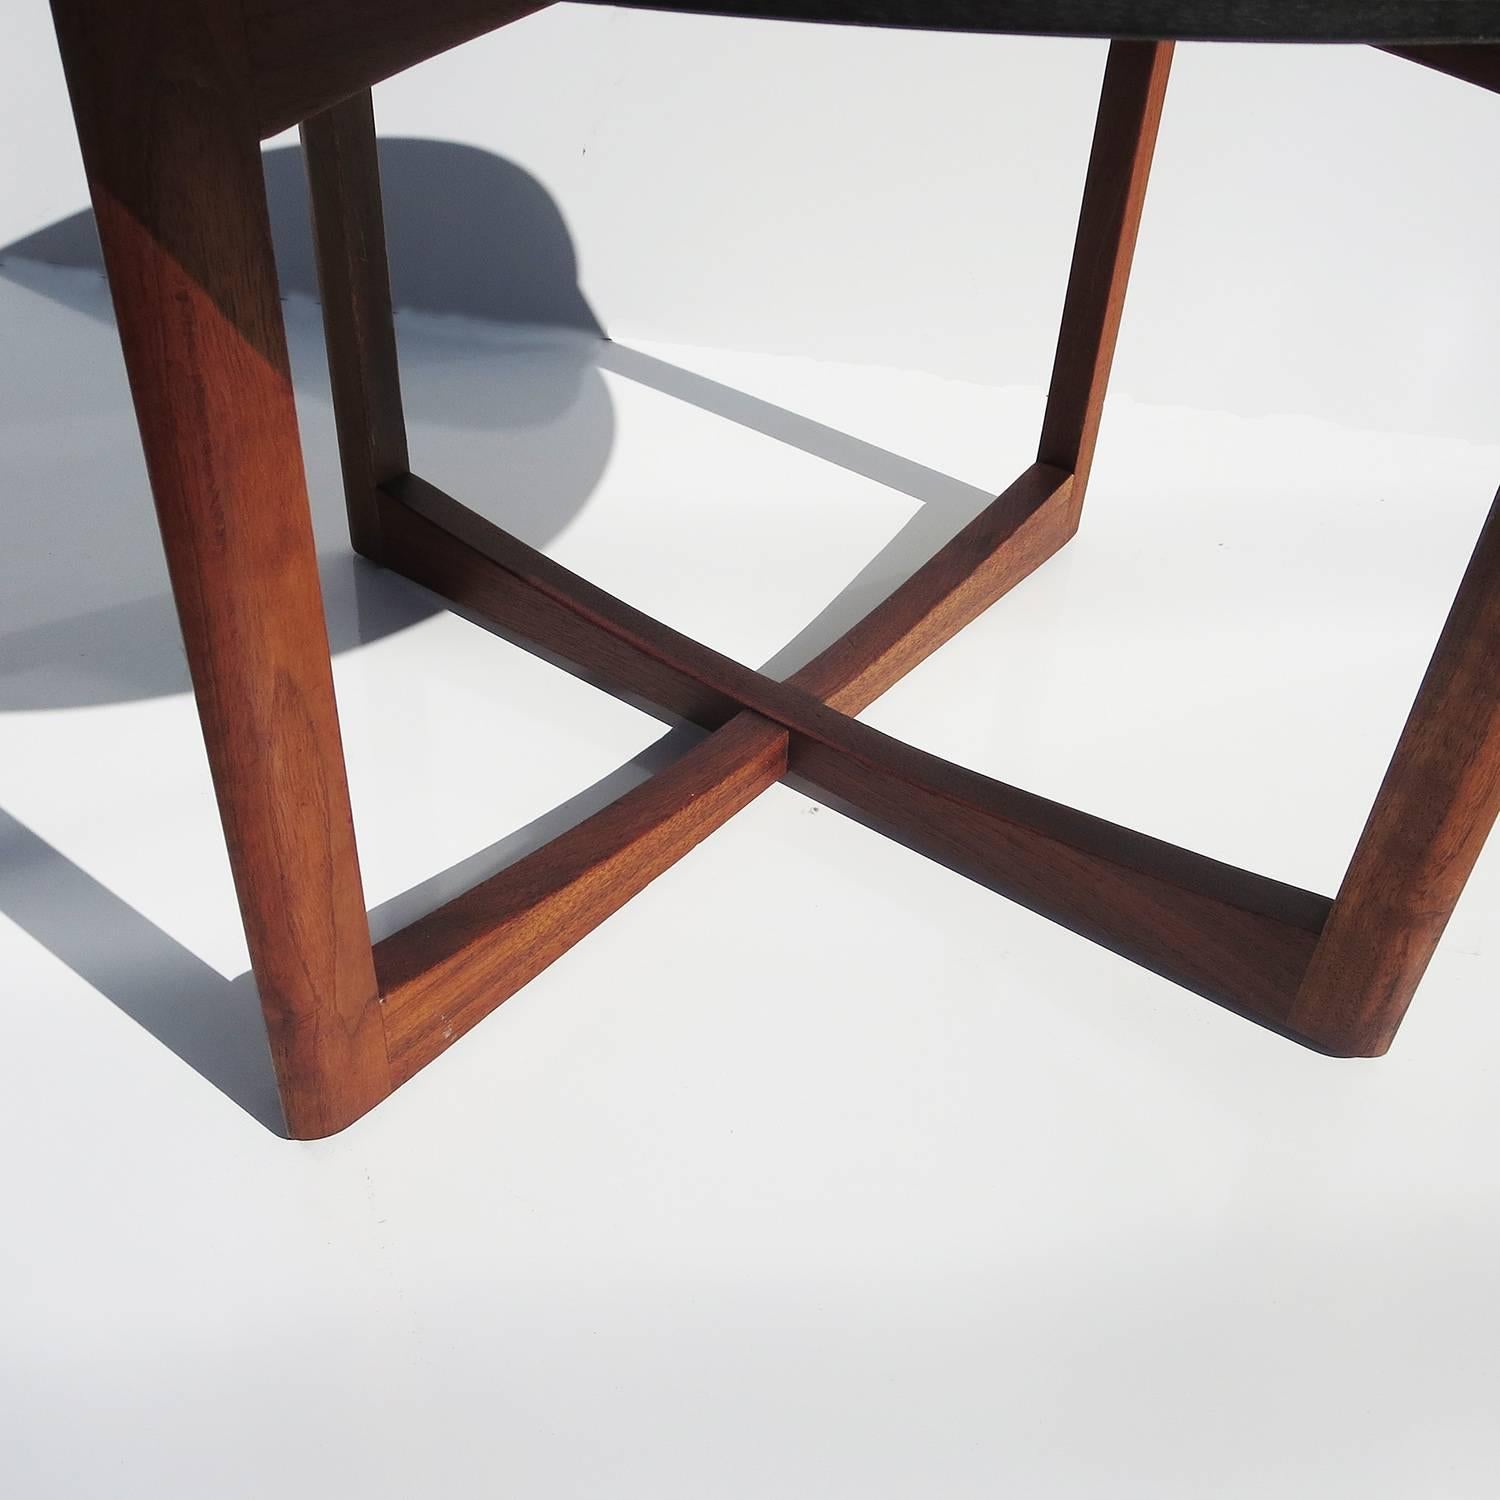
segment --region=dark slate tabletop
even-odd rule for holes
[[[716,0],[712,3],[674,3],[670,0],[623,0],[629,8],[933,30],[1158,39],[1405,43],[1500,41],[1500,0],[1376,0],[1372,3],[1344,3],[1340,0]],[[586,0],[590,3],[621,3],[617,0]]]

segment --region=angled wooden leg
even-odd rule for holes
[[[1329,1051],[1345,1055],[1380,1055],[1389,1047],[1500,808],[1500,499],[1492,507],[1291,1014],[1291,1025]]]
[[[845,713],[858,714],[888,687],[1052,556],[1077,532],[1115,345],[1172,55],[1172,43],[1115,42],[1109,49],[1037,462],[875,610],[792,677],[791,682]]]
[[[307,164],[318,272],[351,539],[356,551],[374,561],[383,562],[378,487],[406,476],[409,466],[389,277],[372,96],[367,89],[304,122],[301,132]]]
[[[349,803],[240,19],[234,7],[189,0],[141,0],[127,7],[100,7],[87,0],[55,0],[54,10],[164,544],[245,927],[290,1128],[298,1138],[324,1135],[343,1127],[390,1091],[390,1078]]]
[[[1172,57],[1172,42],[1114,42],[1109,49],[1037,461],[1074,475],[1071,500],[1075,513],[1082,508],[1107,388]]]

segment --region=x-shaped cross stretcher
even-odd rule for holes
[[[123,19],[76,0],[53,1],[204,733],[289,1125],[302,1138],[336,1131],[377,1103],[767,787],[790,772],[878,827],[1060,923],[1245,1016],[1330,1054],[1371,1056],[1387,1048],[1500,805],[1500,522],[1492,510],[1344,883],[1334,900],[1243,871],[1006,785],[889,738],[854,715],[1059,549],[1078,528],[1171,59],[1170,41],[1114,41],[1108,58],[1037,462],[871,613],[784,683],[730,660],[597,589],[412,474],[403,422],[368,80],[536,6],[477,0],[428,7],[340,0],[149,0]],[[258,139],[302,118],[352,541],[358,550],[511,634],[711,733],[664,771],[492,878],[372,948],[355,847],[258,154]],[[1497,47],[1430,49],[1419,60],[1500,88]],[[322,24],[346,39],[345,52],[327,51]]]

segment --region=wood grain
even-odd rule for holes
[[[381,488],[381,527],[389,545],[387,565],[498,628],[665,712],[710,729],[726,724],[743,706],[733,684],[755,674],[682,637],[580,578],[481,517],[415,474]]]
[[[1348,1055],[1378,1055],[1388,1049],[1500,808],[1500,500],[1490,512],[1341,888],[1290,1020],[1328,1050]]]
[[[393,537],[402,513],[423,522],[422,536],[433,578],[450,572],[464,580],[464,603],[483,617],[494,599],[502,624],[513,626],[527,608],[510,602],[530,594],[546,601],[557,613],[530,619],[542,646],[566,656],[581,640],[592,664],[608,672],[610,651],[626,664],[635,691],[655,670],[672,696],[713,705],[694,720],[710,728],[744,709],[789,728],[798,738],[942,795],[984,802],[1000,785],[893,739],[821,701],[795,682],[776,682],[625,604],[461,505],[417,476],[399,482],[386,497]],[[1114,849],[1114,836],[1099,821],[1012,788],[1002,789],[1014,817],[1041,824],[1063,841],[1087,840],[1094,829],[1106,830],[1094,849],[1105,856]],[[1170,861],[1159,868],[1164,877],[1203,880],[1210,869],[1231,870],[1136,834],[1139,859],[1149,847]],[[1276,885],[1248,875],[1248,885],[1226,897],[1244,901]],[[573,637],[543,633],[553,618],[572,620]]]
[[[1329,907],[1326,898],[1229,866],[941,761],[856,724],[819,737],[794,735],[790,769],[800,777],[858,810],[883,832],[1184,987],[1281,1031]]]
[[[838,640],[791,677],[791,683],[843,713],[856,714],[1040,566],[1076,533],[1078,518],[1071,475],[1039,463],[1031,467],[912,576]]]
[[[434,53],[545,7],[522,0],[146,0],[120,15],[80,0],[54,0],[54,10],[234,876],[292,1133],[322,1136],[357,1118],[788,771],[875,826],[1186,987],[1327,1051],[1372,1053],[1387,1047],[1500,805],[1500,500],[1486,527],[1336,903],[1008,786],[896,741],[851,718],[1072,537],[1090,473],[1171,58],[1172,35],[1362,39],[1491,89],[1500,47],[1437,44],[1500,36],[1495,6],[1081,0],[1072,7],[959,0],[649,7],[934,28],[1115,34],[1108,56],[1038,461],[873,612],[787,682],[774,682],[594,587],[408,472],[369,84]],[[543,848],[379,945],[369,948],[256,139],[310,116],[304,127],[344,479],[355,546],[487,620],[660,708],[715,731],[679,761]]]
[[[1116,42],[1109,47],[1037,460],[1073,475],[1073,503],[1081,509],[1092,465],[1172,58],[1172,43]]]
[[[784,774],[788,737],[784,729],[746,712],[646,782],[506,870],[376,946],[376,962],[383,989],[392,1062],[398,1082],[410,1077]]]
[[[339,1130],[389,1091],[390,1083],[344,769],[242,33],[231,7],[173,0],[101,8],[81,0],[56,0],[54,12],[157,512],[244,923],[291,1132],[305,1138]]]
[[[842,717],[811,692],[801,674],[784,685],[701,644],[602,590],[488,521],[415,474],[382,487],[382,524],[392,543],[392,566],[483,618],[705,728],[719,727],[744,707],[786,724],[819,709],[830,725]],[[831,692],[872,698],[871,683],[888,684],[954,632],[954,617],[973,617],[978,599],[988,599],[1031,571],[1055,544],[1066,525],[1066,476],[1033,468],[974,524],[871,615],[872,629],[858,624],[804,671]],[[970,588],[962,567],[979,576]]]
[[[404,476],[410,468],[401,392],[385,236],[373,100],[367,89],[304,122],[301,133],[307,166],[320,294],[351,541],[357,553],[380,562],[378,486]]]
[[[993,887],[1185,985],[1268,1024],[1282,1026],[1330,904],[1324,897],[1260,877],[992,780],[897,741],[824,703],[796,682],[776,683],[625,605],[472,513],[419,478],[400,481],[390,499],[389,535],[396,538],[403,510],[422,523],[424,552],[435,562],[426,577],[462,577],[464,602],[481,613],[492,608],[514,627],[531,598],[543,599],[555,614],[529,617],[530,628],[572,618],[596,669],[623,660],[637,691],[657,672],[679,702],[697,692],[713,705],[710,723],[735,705],[790,734],[790,766],[803,780],[853,806],[885,830],[983,880]],[[477,937],[482,903],[468,913],[463,942],[475,954],[492,946]],[[439,926],[415,945],[428,958],[441,949]],[[577,650],[575,641],[554,633],[541,643],[556,651]],[[424,992],[426,1005],[442,1008],[442,983]],[[483,962],[502,964],[498,950]]]

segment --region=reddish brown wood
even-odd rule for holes
[[[56,0],[54,10],[155,500],[245,926],[291,1132],[312,1137],[342,1128],[388,1092],[390,1084],[348,799],[241,27],[232,7],[183,0],[148,0],[124,8]]]
[[[1379,1055],[1388,1049],[1500,809],[1500,502],[1498,497],[1486,522],[1290,1018],[1293,1024],[1329,1051],[1349,1055]]]
[[[718,779],[740,771],[746,754],[773,744],[783,763],[791,724],[802,773],[1010,892],[1202,988],[1212,986],[1264,1017],[1285,1011],[1327,903],[1297,892],[1291,919],[1277,905],[1281,888],[965,773],[864,730],[833,710],[856,712],[1065,543],[1077,524],[1072,475],[1039,462],[877,609],[783,688],[687,639],[576,577],[413,475],[384,480],[380,515],[395,566],[494,622],[701,723],[722,723],[739,705],[754,705],[697,751]],[[675,829],[683,814],[677,782],[698,773],[691,764],[659,776],[552,846],[382,944],[380,963],[392,1049],[400,1076],[427,1060],[681,854],[674,835],[641,842],[639,828]],[[1052,421],[1072,465],[1090,458],[1165,77],[1167,48],[1119,47],[1110,60],[1063,330]],[[384,276],[358,283],[367,321],[390,322]],[[351,122],[373,176],[373,123],[363,109]],[[715,826],[755,793],[745,789],[708,803]],[[343,338],[355,388],[369,384],[356,339]],[[631,879],[619,875],[610,830],[627,841]],[[331,201],[330,212],[348,221],[354,205]],[[334,266],[341,286],[350,283],[342,256]],[[1229,977],[1215,982],[1215,957]]]
[[[411,1076],[785,773],[788,738],[785,729],[745,712],[666,769],[526,858],[377,946],[376,961],[382,985],[393,1068],[398,1082]]]
[[[373,100],[367,89],[304,122],[301,133],[306,157],[321,301],[351,540],[356,551],[375,561],[381,560],[377,487],[405,475],[410,469],[400,384],[382,206]]]
[[[747,704],[774,718],[777,684],[628,606],[535,550],[415,475],[382,487],[383,526],[393,541],[391,566],[494,623],[704,727],[716,727]],[[843,708],[866,704],[1054,552],[1070,534],[1077,517],[1068,504],[1069,477],[1035,465],[904,585],[792,679],[798,702],[829,695]]]
[[[1092,464],[1172,57],[1171,42],[1113,42],[1109,48],[1038,456],[1039,461],[1074,475],[1072,502],[1081,509]]]
[[[673,715],[710,729],[725,724],[743,705],[732,684],[752,672],[680,636],[590,584],[482,518],[419,477],[409,476],[381,489],[381,527],[390,547],[388,565],[490,623]]]
[[[256,120],[260,137],[269,137],[410,66],[547,7],[551,0],[242,0],[247,50],[254,80]]]
[[[793,684],[844,713],[856,714],[1054,554],[1076,532],[1078,512],[1071,500],[1073,478],[1061,471],[1038,463],[1026,471],[999,497],[874,610],[790,679]]]
[[[893,740],[815,698],[796,682],[776,683],[651,619],[577,577],[417,478],[399,482],[390,501],[387,535],[404,539],[394,553],[404,561],[413,518],[422,526],[423,579],[460,579],[464,604],[479,613],[499,615],[513,629],[522,618],[548,649],[585,656],[597,671],[622,665],[637,692],[657,674],[677,703],[704,694],[710,723],[737,705],[791,732],[791,766],[805,780],[862,810],[882,826],[1030,906],[1225,1004],[1274,1025],[1283,1023],[1329,905],[1326,899],[1212,860],[999,783]],[[480,939],[482,903],[472,908],[467,940],[489,965],[501,966],[514,926]],[[864,652],[855,645],[844,658],[855,664],[900,662],[903,650]],[[940,621],[950,594],[936,588],[927,591]],[[931,629],[928,615],[917,615],[911,631],[919,644]],[[995,554],[982,548],[977,566],[985,569]]]
[[[858,725],[817,739],[794,735],[791,768],[799,776],[866,814],[877,827],[1008,897],[1217,1003],[1282,1031],[1327,909],[1327,899],[1206,858],[932,758]]]
[[[872,613],[791,679],[796,685],[841,711],[855,714],[1053,554],[1075,534],[1098,431],[1173,51],[1170,43],[1115,42],[1108,55],[1037,463]]]
[[[424,578],[459,579],[463,605],[485,618],[492,612],[509,629],[524,619],[539,645],[565,656],[574,651],[607,676],[618,669],[632,691],[641,691],[655,673],[667,696],[655,701],[675,713],[678,701],[700,704],[698,722],[712,726],[745,709],[792,730],[795,744],[822,747],[852,762],[942,796],[1003,811],[991,798],[1005,798],[1003,815],[1040,826],[1059,839],[1114,858],[1120,831],[1089,816],[992,781],[893,739],[818,700],[795,682],[778,683],[687,637],[597,588],[413,475],[387,494],[387,532],[403,539],[397,553],[403,568],[407,562],[406,539],[421,536]],[[1243,875],[1244,884],[1209,886],[1218,897],[1252,904],[1290,889],[1133,833],[1130,859],[1166,861],[1149,866],[1165,878],[1196,884]],[[1327,908],[1323,898],[1296,892],[1301,912]],[[555,613],[542,615],[531,600],[544,600]],[[1282,914],[1278,896],[1266,910]],[[572,623],[552,631],[553,620]]]
[[[1056,551],[1074,533],[1092,460],[1170,62],[1170,42],[1111,44],[1037,463],[866,618],[787,683],[777,683],[674,631],[589,584],[408,473],[369,83],[542,5],[520,0],[140,0],[122,17],[77,0],[53,0],[169,563],[252,956],[293,1134],[323,1135],[359,1116],[789,770],[896,836],[1175,981],[1326,1051],[1377,1052],[1387,1046],[1500,805],[1500,704],[1492,667],[1500,646],[1500,500],[1483,535],[1336,904],[993,781],[893,740],[850,717]],[[532,855],[370,951],[255,139],[317,110],[304,127],[346,492],[355,546],[505,629],[715,733],[674,765]],[[1496,48],[1402,47],[1400,54],[1494,88]]]
[[[814,702],[780,689],[767,703],[793,730],[791,769],[820,785],[823,767],[836,760],[843,768],[839,785],[827,789],[862,807],[858,786],[867,781],[874,789],[896,781],[925,796],[954,804],[960,813],[1027,828],[1040,836],[1092,858],[1124,866],[1162,882],[1201,892],[1205,897],[1313,931],[1319,930],[1330,906],[1327,899],[1164,842],[957,766]],[[866,810],[879,815],[881,809],[873,804]]]

